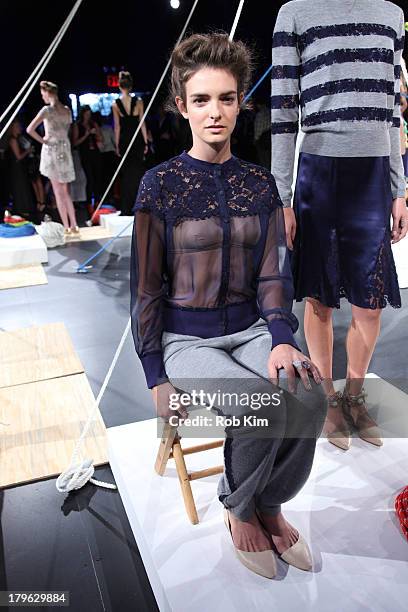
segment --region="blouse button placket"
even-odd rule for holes
[[[227,334],[227,327],[228,323],[226,319],[225,299],[228,291],[230,266],[230,246],[231,236],[229,211],[226,199],[224,181],[221,168],[216,168],[214,171],[214,176],[216,184],[219,203],[219,208],[223,231],[222,258],[222,275],[218,300],[219,306],[224,307],[223,326],[222,332]]]

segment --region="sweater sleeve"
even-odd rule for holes
[[[130,279],[131,301],[131,321],[132,331],[135,347],[143,367],[148,387],[151,388],[168,380],[164,368],[161,340],[163,330],[162,307],[164,298],[167,292],[167,285],[164,271],[165,249],[165,223],[157,209],[160,198],[160,193],[157,176],[148,172],[142,179],[136,201],[131,253],[131,268]]]
[[[263,246],[263,254],[258,271],[257,282],[257,298],[260,315],[266,320],[272,338],[272,349],[279,344],[289,344],[298,349],[299,348],[294,338],[294,334],[298,328],[298,320],[292,312],[292,307],[294,295],[293,283],[290,266],[288,249],[286,245],[285,226],[282,206],[280,202],[268,217],[267,222],[265,242]],[[279,199],[276,192],[276,199]]]
[[[399,30],[395,42],[394,64],[395,80],[395,101],[392,126],[390,129],[390,140],[391,146],[390,159],[391,181],[392,192],[393,198],[401,197],[405,197],[406,184],[403,163],[401,154],[400,131],[401,120],[400,99],[400,89],[401,61],[402,53],[404,46],[404,16],[401,10]]]
[[[280,197],[285,207],[290,207],[292,199],[292,187],[295,157],[296,143],[299,127],[299,94],[300,58],[298,49],[294,10],[292,3],[281,8],[277,18],[273,36],[272,47],[271,107],[272,130],[272,162],[271,171],[275,178]]]

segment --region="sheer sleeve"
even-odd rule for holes
[[[148,387],[151,388],[168,380],[164,369],[161,339],[163,328],[162,313],[163,299],[167,292],[167,288],[164,271],[165,251],[165,222],[157,210],[159,191],[156,178],[150,176],[148,172],[143,178],[139,190],[134,210],[135,215],[132,239],[130,284],[131,298],[131,318],[132,332],[136,350],[143,367]]]
[[[284,219],[282,206],[278,206],[270,214],[267,229],[263,255],[259,269],[257,281],[257,297],[260,314],[266,321],[272,337],[272,349],[279,344],[289,344],[296,348],[298,348],[293,334],[298,330],[298,319],[291,313],[294,294],[292,277],[290,268],[289,255],[286,244]]]

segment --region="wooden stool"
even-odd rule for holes
[[[174,458],[186,510],[189,518],[192,524],[198,524],[199,520],[192,492],[190,481],[222,473],[223,471],[223,466],[218,466],[188,473],[184,459],[184,455],[203,451],[221,447],[225,441],[222,440],[206,443],[183,449],[180,443],[180,438],[178,434],[176,426],[172,426],[167,423],[164,426],[163,433],[158,453],[155,464],[155,470],[161,477],[164,474],[168,459]]]

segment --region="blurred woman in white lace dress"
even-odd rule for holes
[[[40,168],[40,172],[50,180],[55,196],[58,209],[66,234],[78,233],[79,229],[77,225],[75,211],[69,191],[68,184],[75,179],[75,175],[70,142],[68,134],[72,120],[71,113],[68,107],[63,105],[58,98],[58,86],[50,81],[40,81],[41,95],[46,106],[42,108],[27,128],[27,133],[33,138],[42,144]],[[44,122],[45,134],[44,139],[35,129]]]

